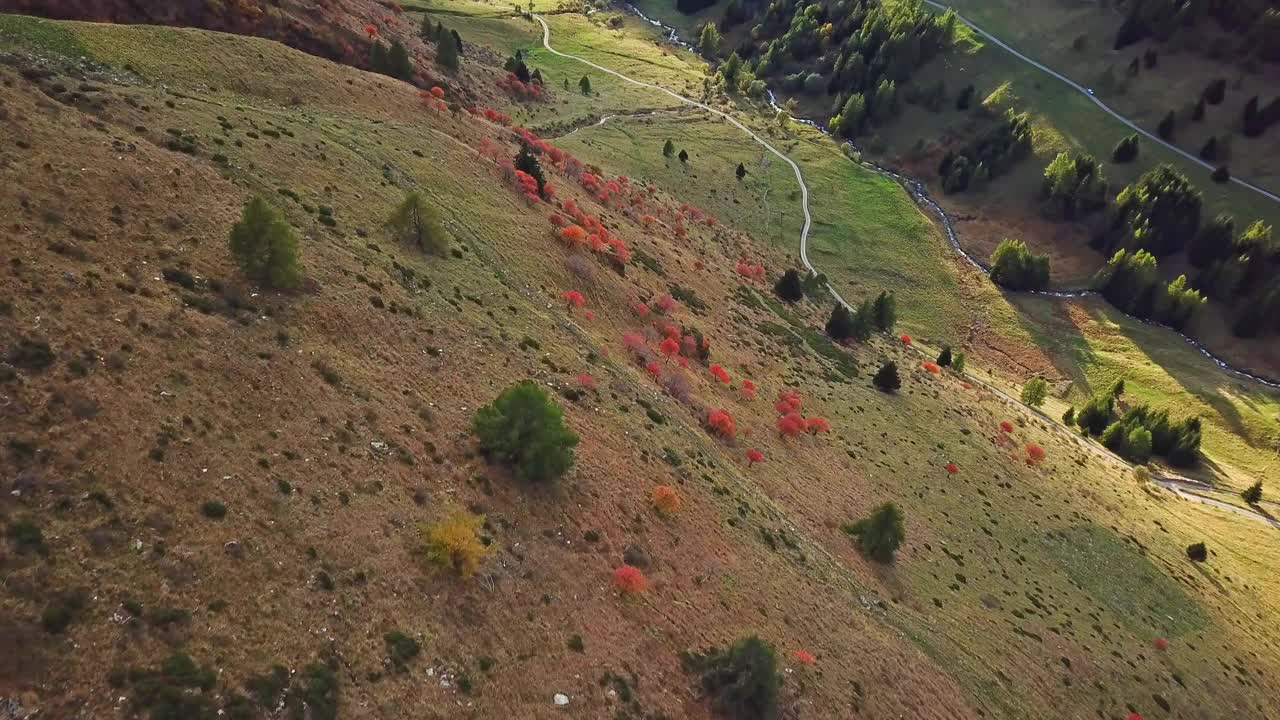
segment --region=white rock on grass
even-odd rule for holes
[[[553,701],[554,705],[563,707],[568,705],[570,701],[569,697],[562,693],[556,693],[553,697]]]

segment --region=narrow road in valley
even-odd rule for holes
[[[1197,483],[1182,481],[1169,478],[1153,478],[1151,482],[1170,491],[1183,498],[1208,505],[1267,524],[1276,529],[1280,529],[1280,521],[1265,514],[1207,496],[1202,491],[1207,488]]]
[[[1158,144],[1194,163],[1211,171],[1217,168],[1213,165],[1146,130],[1105,104],[1091,92],[1089,88],[1078,83],[1061,73],[1025,55],[971,21],[965,18],[957,10],[956,15],[958,20],[989,42],[1027,63],[1061,81],[1087,98],[1103,111],[1150,141]],[[1259,194],[1274,202],[1280,202],[1280,196],[1239,177],[1232,175],[1230,181]],[[947,10],[948,6],[934,0],[922,0],[928,5],[940,10]]]
[[[800,258],[805,269],[810,273],[819,274],[808,258],[807,245],[812,222],[809,206],[809,191],[799,165],[745,125],[725,112],[698,101],[683,96],[665,87],[637,80],[611,69],[577,56],[556,50],[550,43],[550,28],[542,16],[534,14],[533,18],[542,25],[543,33],[543,46],[549,52],[560,57],[576,61],[631,84],[663,93],[686,105],[704,110],[723,119],[742,131],[768,151],[788,164],[792,169],[800,189],[804,222],[800,236]],[[980,384],[995,396],[1015,407],[1039,415],[1048,422],[1048,426],[1059,430],[1086,449],[1128,468],[1128,463],[1099,445],[1079,437],[1037,409],[1028,407],[1019,400],[990,384],[969,376],[973,382]],[[1216,506],[1275,525],[1276,521],[1256,513],[1162,483],[1157,483],[1182,496]],[[831,284],[827,283],[826,287],[835,299],[852,312],[857,310],[842,297]],[[922,197],[935,207],[951,232],[946,216],[926,195]],[[882,172],[909,183],[913,182],[883,168],[876,168]],[[923,355],[922,349],[910,348]],[[921,195],[914,193],[919,201]],[[607,117],[598,124],[603,124]]]

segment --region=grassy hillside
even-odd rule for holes
[[[11,242],[0,291],[3,387],[0,629],[0,697],[46,716],[144,716],[172,700],[145,671],[180,651],[214,673],[205,679],[171,662],[162,678],[203,688],[178,695],[240,717],[271,717],[264,677],[281,664],[289,702],[342,717],[712,717],[711,703],[677,654],[756,633],[779,649],[781,716],[967,718],[1056,716],[1265,717],[1280,687],[1274,535],[1263,525],[1138,485],[1126,470],[961,378],[920,370],[919,356],[888,335],[846,350],[821,336],[827,305],[784,305],[733,269],[745,257],[776,271],[790,264],[793,211],[774,166],[735,184],[732,158],[760,157],[701,120],[674,114],[585,128],[557,143],[615,180],[626,173],[655,224],[583,190],[574,172],[544,165],[559,194],[600,218],[636,255],[623,274],[554,240],[547,203],[523,200],[495,161],[517,153],[512,131],[471,114],[424,107],[415,87],[306,56],[267,41],[196,31],[5,18],[0,49],[19,53],[0,69],[0,121],[16,140],[0,147],[0,171],[17,191],[0,193]],[[814,252],[846,261],[832,276],[853,291],[900,287],[903,328],[948,337],[979,302],[1003,302],[993,290],[961,271],[907,197],[815,140],[797,135],[795,151],[820,197]],[[548,389],[581,439],[574,469],[555,486],[528,487],[482,457],[468,430],[475,409],[524,378]],[[227,254],[226,236],[252,194],[268,195],[301,236],[304,288],[280,294],[248,285]],[[659,386],[621,340],[635,332],[655,356],[665,317],[636,317],[632,306],[668,292],[680,298],[670,320],[701,331],[732,381],[726,386],[696,362],[658,361]],[[462,507],[483,514],[491,554],[468,580],[424,559],[419,527]],[[383,223],[407,190],[421,190],[441,212],[454,252],[429,257],[393,238]],[[840,528],[890,499],[905,510],[907,539],[891,566],[868,561]],[[779,438],[773,400],[785,388],[800,392],[803,414],[828,418],[831,433]],[[649,591],[627,596],[610,583],[623,560],[645,567]],[[499,97],[485,82],[496,73],[471,55],[460,79],[476,97]],[[892,395],[868,383],[883,359],[897,360],[904,388]],[[689,169],[662,161],[660,140],[677,132],[694,157]],[[700,205],[722,221],[672,231],[680,203]],[[542,113],[587,118],[595,98],[556,97]],[[707,430],[707,410],[724,408],[737,422],[730,439]],[[656,487],[673,486],[684,502],[674,514],[652,509]],[[1209,561],[1192,565],[1184,547],[1205,540]],[[599,26],[561,19],[587,45]],[[1042,464],[1024,460],[1030,442],[1047,451]],[[582,292],[586,308],[566,308],[567,290]]]

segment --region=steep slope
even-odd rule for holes
[[[758,632],[783,654],[785,717],[966,717],[1145,713],[1263,718],[1277,690],[1275,629],[1258,621],[1277,612],[1272,535],[1135,484],[1073,440],[956,378],[918,371],[919,358],[886,336],[849,351],[817,333],[826,308],[812,302],[786,307],[734,268],[743,259],[777,272],[787,265],[782,251],[681,208],[682,198],[617,175],[602,155],[595,183],[574,163],[543,160],[562,207],[523,199],[503,168],[518,148],[514,132],[477,114],[431,109],[412,86],[325,62],[262,40],[190,30],[62,23],[26,25],[22,52],[0,69],[5,187],[7,272],[0,281],[2,343],[13,371],[3,386],[3,526],[39,526],[44,550],[6,538],[0,636],[0,696],[49,717],[110,715],[121,696],[140,714],[138,673],[179,649],[217,672],[208,697],[219,705],[278,662],[304,692],[312,660],[333,664],[340,717],[563,717],[552,694],[566,693],[572,716],[705,717],[710,711],[694,677],[682,673],[677,653]],[[467,429],[473,412],[506,386],[529,377],[556,393],[581,441],[576,468],[557,487],[525,487],[481,458]],[[227,232],[252,193],[268,194],[303,236],[304,289],[287,295],[245,284],[226,252]],[[457,506],[484,513],[495,552],[469,581],[425,563],[417,528]],[[457,253],[434,259],[392,240],[383,221],[407,189],[420,189],[443,214]],[[862,558],[840,527],[889,499],[905,508],[909,536],[894,567]],[[625,243],[634,258],[619,275],[606,255],[564,249],[548,221],[572,201]],[[657,383],[637,358],[655,357],[666,321],[701,332],[733,381],[724,385],[698,362],[658,361]],[[806,415],[829,418],[833,433],[782,439],[775,430],[774,396],[796,388]],[[610,587],[610,573],[626,559],[647,564],[650,592],[630,598]],[[906,387],[886,396],[866,382],[882,358],[897,359]],[[423,652],[399,673],[383,635],[397,630],[419,640]],[[655,514],[650,497],[658,484],[674,486],[685,501],[677,514]],[[725,408],[738,422],[731,440],[703,428],[709,409]],[[81,600],[61,633],[40,628],[49,608]],[[637,317],[636,303],[679,296],[669,315]],[[1207,566],[1189,566],[1182,548],[1206,538],[1213,553]],[[49,367],[8,350],[50,344]],[[1028,466],[1024,444],[1043,445],[1049,460]],[[565,309],[566,290],[582,292],[586,308]],[[201,513],[210,500],[228,508],[221,520]],[[765,462],[747,467],[746,448],[763,450]],[[478,96],[486,69],[467,68]],[[741,388],[744,377],[760,387],[754,401]]]

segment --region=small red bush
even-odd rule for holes
[[[1154,641],[1154,645],[1156,649],[1160,651],[1164,651],[1168,648],[1169,644],[1168,640],[1162,637],[1157,637]]]
[[[792,412],[797,412],[800,408],[802,403],[799,392],[792,390],[783,391],[779,394],[778,401],[775,406],[779,413],[786,414]]]
[[[805,418],[798,413],[791,412],[778,418],[776,426],[781,436],[786,437],[796,437],[805,433],[806,427]]]
[[[958,473],[958,466],[954,463],[949,463],[944,467],[949,475],[953,475]]]
[[[613,586],[624,594],[638,594],[644,592],[648,586],[648,581],[640,569],[625,563],[613,572],[612,578]]]
[[[672,314],[677,309],[678,304],[670,294],[667,293],[660,296],[654,303],[656,309],[661,312],[668,315]]]
[[[816,435],[823,432],[827,432],[831,429],[828,422],[825,418],[819,417],[810,417],[805,420],[805,428],[808,433]]]
[[[675,513],[680,509],[682,502],[676,490],[670,486],[664,485],[660,485],[654,489],[652,499],[654,507],[660,511],[666,513]]]
[[[940,373],[941,369],[935,362],[926,361],[921,363],[921,367],[926,371],[933,374],[937,374]]]
[[[728,383],[732,380],[729,375],[720,364],[713,364],[708,368],[710,373],[723,383]]]
[[[563,298],[570,308],[579,307],[584,307],[586,303],[585,299],[579,291],[575,290],[570,290],[563,293]]]
[[[679,345],[672,337],[667,337],[660,343],[659,348],[663,355],[669,358],[679,353]]]
[[[746,459],[747,457],[749,467],[754,464],[759,462],[763,462],[765,460],[763,453],[756,449],[749,449],[746,453]]]
[[[430,88],[430,92],[434,97],[438,98],[442,98],[446,95],[444,89],[439,86],[434,86]]]
[[[756,395],[756,385],[750,380],[744,380],[741,389],[741,394],[745,400],[754,400]]]
[[[580,386],[587,390],[595,390],[596,386],[596,382],[592,375],[586,371],[577,375],[577,380]]]
[[[367,24],[365,27],[365,32],[368,37],[372,39],[378,37],[379,33],[378,29],[375,25],[371,24]]]
[[[909,335],[904,333],[899,337],[902,343],[909,346],[912,345],[912,340]]]
[[[1011,433],[1014,429],[1014,425],[1006,420],[999,423],[999,428],[1002,433]]]
[[[1028,465],[1037,465],[1046,459],[1046,451],[1041,447],[1035,444],[1029,444],[1025,447]]]
[[[573,224],[562,229],[559,234],[560,239],[568,245],[572,247],[578,247],[586,243],[587,232],[580,226]]]
[[[708,426],[721,435],[726,438],[732,438],[736,431],[736,423],[730,414],[726,411],[722,409],[717,409],[709,412],[707,419]]]
[[[816,658],[809,652],[800,648],[793,653],[793,657],[796,662],[802,665],[810,666],[816,664]]]

